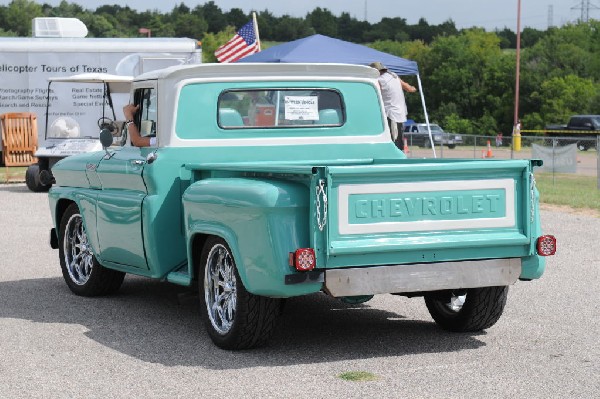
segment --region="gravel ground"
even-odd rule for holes
[[[71,294],[61,277],[57,251],[48,248],[48,234],[51,224],[46,194],[30,193],[24,185],[0,185],[0,398],[159,398],[188,397],[379,398],[383,397],[408,398],[600,398],[600,306],[600,254],[596,251],[600,230],[600,217],[554,210],[541,211],[545,231],[558,236],[559,254],[549,259],[547,271],[540,280],[512,285],[504,315],[495,326],[479,334],[449,334],[434,325],[421,299],[381,295],[366,304],[349,306],[320,294],[288,300],[284,317],[269,347],[241,352],[226,352],[213,346],[199,321],[197,296],[181,287],[128,275],[118,295],[100,298],[81,298]],[[372,381],[345,381],[338,375],[350,371],[362,371],[374,374]]]

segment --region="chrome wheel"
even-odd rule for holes
[[[228,333],[231,329],[235,319],[237,295],[237,283],[233,261],[232,257],[228,249],[223,244],[216,244],[211,249],[207,257],[206,264],[204,271],[204,294],[207,311],[210,321],[213,327],[219,334],[224,335]]]
[[[65,234],[63,242],[63,246],[66,268],[72,282],[78,285],[84,285],[88,280],[92,272],[93,264],[93,253],[88,241],[87,235],[84,228],[81,214],[75,213],[68,220],[65,230]]]

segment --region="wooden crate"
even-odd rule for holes
[[[2,155],[5,166],[27,166],[36,163],[37,159],[34,155],[38,145],[37,120],[37,116],[33,113],[7,113],[0,115],[2,134]]]

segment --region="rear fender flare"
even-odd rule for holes
[[[270,296],[286,296],[295,290],[285,286],[285,276],[294,272],[288,264],[289,253],[310,245],[309,222],[309,187],[301,182],[266,178],[246,178],[235,177],[206,179],[195,183],[187,188],[183,196],[184,217],[188,247],[187,249],[190,271],[194,271],[194,259],[200,252],[194,246],[205,240],[198,235],[213,235],[223,238],[230,247],[244,287],[252,294]]]

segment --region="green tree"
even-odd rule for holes
[[[229,12],[225,13],[226,20],[228,25],[233,26],[237,29],[241,28],[244,24],[248,23],[252,18],[251,16],[244,13],[242,9],[238,8],[232,8]]]
[[[78,18],[84,14],[84,9],[79,5],[75,3],[70,3],[64,0],[62,0],[58,6],[54,7],[48,12],[47,16],[50,17],[74,18]]]
[[[544,82],[541,87],[539,93],[542,99],[541,114],[548,123],[565,123],[571,115],[576,114],[597,113],[597,110],[592,110],[592,106],[596,97],[598,96],[600,87],[589,79],[582,78],[575,75],[568,75],[564,77],[554,77]]]
[[[585,24],[569,24],[562,27],[549,29],[543,37],[532,47],[524,50],[522,54],[522,65],[520,85],[521,89],[521,99],[520,106],[522,115],[541,112],[542,117],[546,116],[541,111],[544,99],[540,92],[540,88],[544,82],[556,77],[565,77],[569,75],[574,75],[594,81],[600,81],[600,35],[600,22],[595,21]]]
[[[500,47],[504,49],[509,48],[516,48],[517,37],[516,33],[509,29],[505,27],[503,30],[497,30],[495,31],[496,35],[500,38]]]
[[[296,18],[286,15],[285,15],[278,19],[278,23],[273,27],[271,39],[277,41],[282,41],[284,42],[291,41],[308,36],[314,32],[304,18]]]
[[[410,28],[407,24],[405,18],[391,18],[385,17],[379,22],[371,26],[364,34],[363,39],[368,42],[377,41],[394,40],[401,35],[405,40],[407,34],[410,40]]]
[[[225,29],[227,25],[227,21],[226,17],[221,8],[216,5],[214,1],[210,1],[201,6],[197,6],[201,10],[204,18],[208,24],[208,32],[216,33],[221,31]]]
[[[306,18],[309,25],[314,29],[316,33],[332,37],[337,37],[337,19],[328,9],[324,8],[316,7],[311,13],[307,14]]]
[[[104,15],[100,14],[90,14],[86,13],[80,17],[81,21],[85,24],[88,29],[88,37],[97,37],[102,38],[115,37],[119,37],[120,33],[115,28],[111,21]]]
[[[4,16],[4,20],[3,29],[14,32],[19,36],[31,36],[31,22],[34,17],[43,17],[42,8],[36,1],[24,0],[12,0],[6,9],[6,12]]]
[[[352,17],[351,17],[349,13],[344,12],[338,19],[338,39],[359,43],[363,43],[365,41],[363,37],[363,33],[370,28],[370,24],[365,21],[359,21]]]
[[[521,36],[521,46],[524,48],[528,48],[533,46],[540,40],[545,36],[545,32],[543,31],[528,27],[523,29]],[[516,48],[516,33],[514,42],[510,48]]]
[[[271,40],[274,36],[275,32],[274,31],[274,27],[276,26],[278,18],[275,17],[272,13],[267,10],[263,10],[257,14],[257,22],[260,36],[261,40]]]
[[[442,118],[442,124],[445,131],[463,134],[473,134],[473,127],[471,121],[467,119],[462,118],[456,113],[451,113]]]
[[[224,30],[220,32],[214,33],[206,33],[202,41],[202,45],[203,63],[212,63],[217,62],[216,58],[214,54],[217,48],[224,44],[228,41],[234,36],[236,32],[234,27],[230,26]]]

